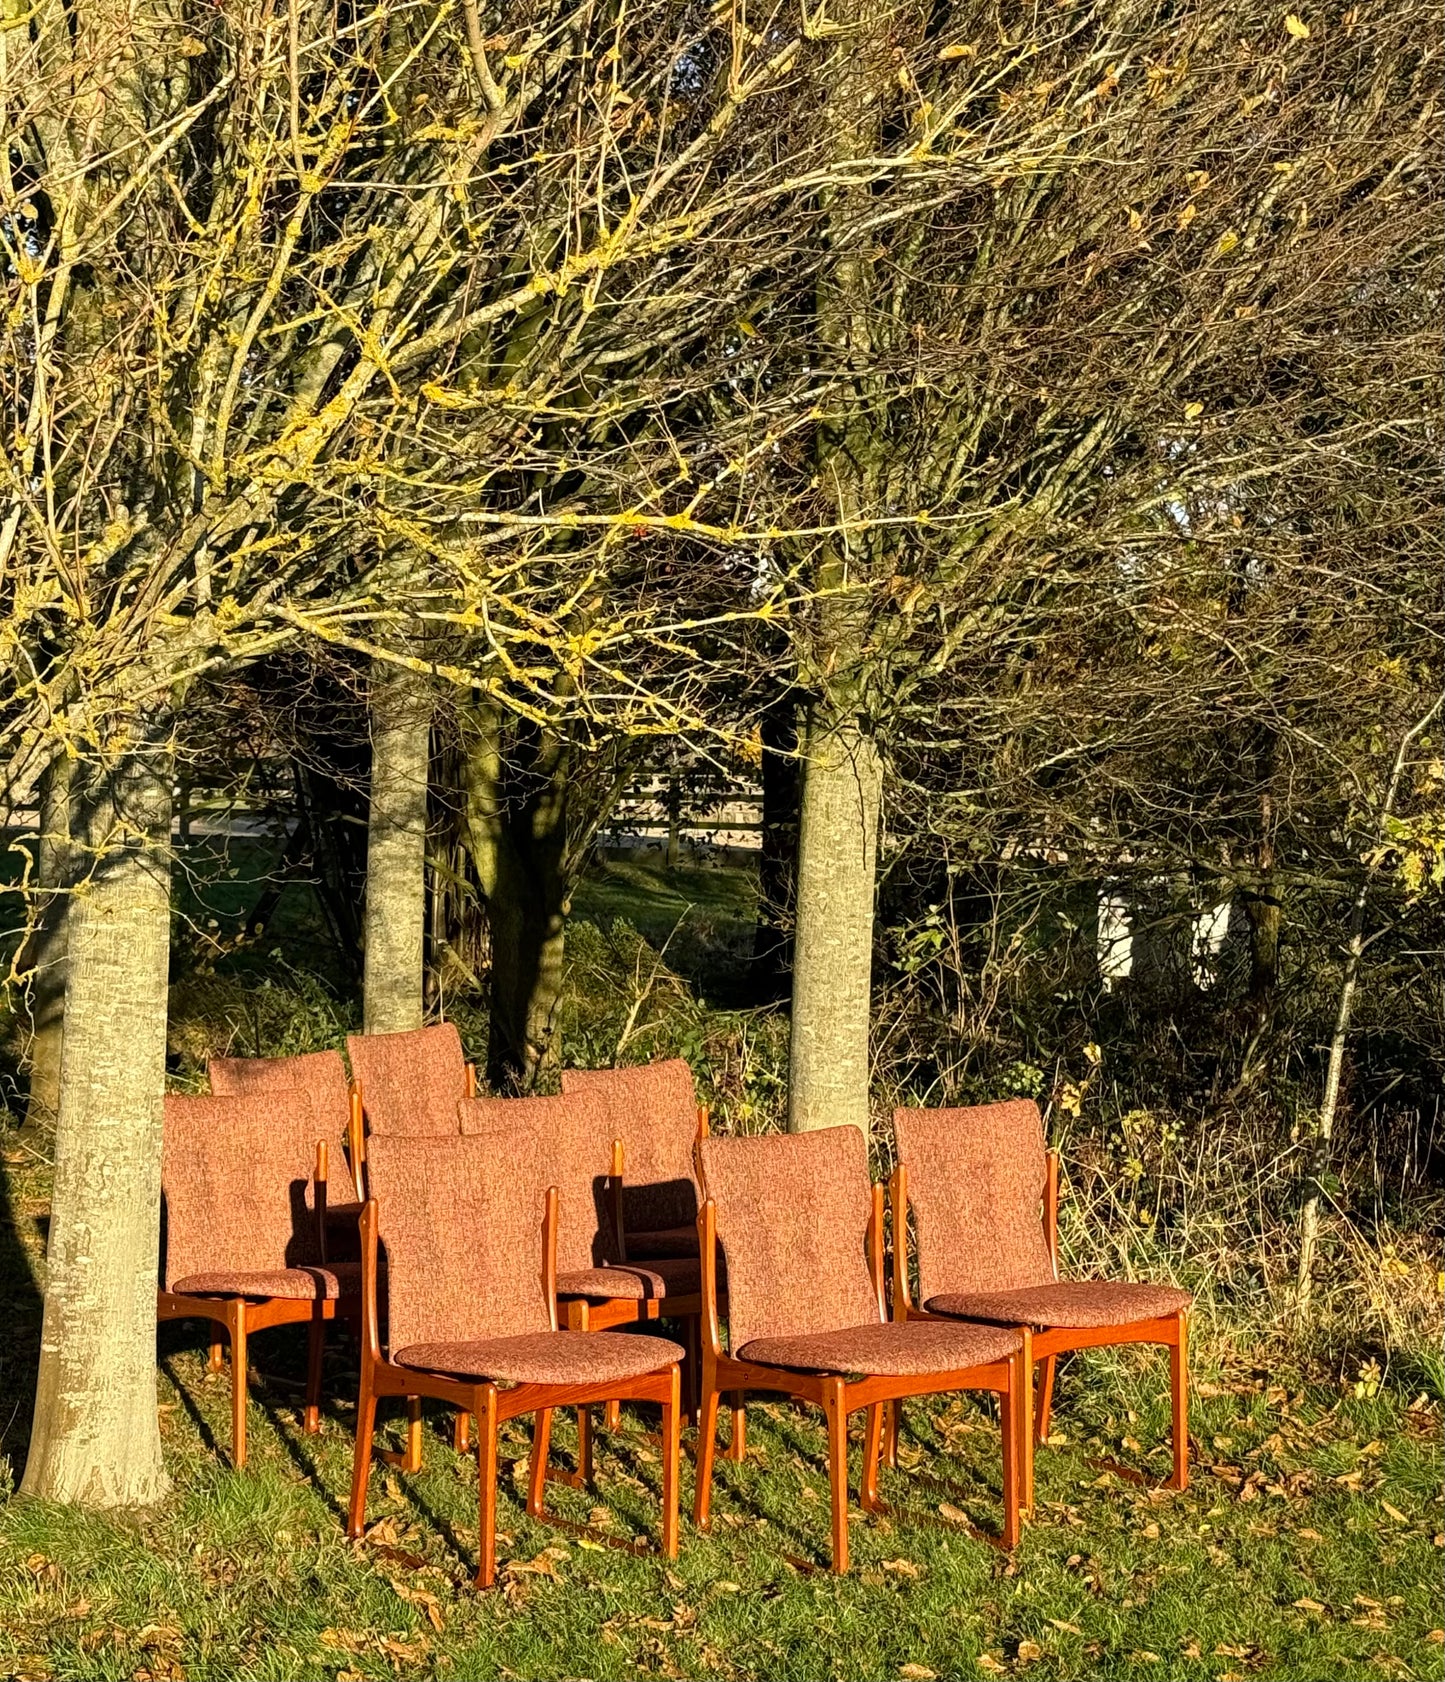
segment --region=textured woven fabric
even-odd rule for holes
[[[218,1271],[195,1274],[178,1280],[169,1288],[177,1295],[227,1295],[295,1300],[331,1300],[360,1293],[361,1276],[359,1263],[335,1263],[326,1267],[314,1266],[273,1271]]]
[[[472,1342],[550,1330],[551,1320],[543,1282],[546,1177],[538,1140],[527,1129],[515,1128],[504,1138],[478,1139],[459,1135],[413,1138],[381,1135],[368,1146],[369,1185],[378,1203],[379,1233],[387,1265],[389,1344],[395,1349],[417,1344]]]
[[[914,1376],[967,1369],[1007,1357],[1022,1345],[1017,1333],[999,1328],[918,1320],[867,1325],[828,1332],[754,1340],[741,1348],[738,1358],[759,1364],[820,1372],[885,1376]]]
[[[540,1171],[544,1186],[555,1185],[559,1191],[558,1273],[582,1271],[612,1261],[617,1250],[608,1188],[612,1155],[605,1108],[594,1095],[571,1095],[516,1099],[480,1098],[463,1101],[457,1108],[462,1133],[467,1137],[496,1141],[501,1150],[518,1131],[526,1131],[538,1141]]]
[[[632,1264],[582,1270],[559,1275],[557,1285],[558,1295],[625,1299],[638,1301],[698,1295],[701,1288],[701,1266],[696,1258],[659,1258],[646,1265]]]
[[[164,1281],[169,1291],[174,1280],[199,1274],[276,1272],[320,1261],[311,1198],[317,1140],[322,1136],[309,1093],[296,1089],[244,1097],[168,1095],[164,1102],[162,1188],[165,1240]]]
[[[1040,1328],[1085,1328],[1127,1324],[1173,1314],[1192,1305],[1190,1293],[1168,1285],[1122,1282],[1060,1282],[1011,1291],[975,1293],[948,1293],[926,1300],[927,1311],[1012,1326],[1028,1325]]]
[[[696,1258],[698,1253],[698,1234],[695,1221],[684,1225],[647,1231],[638,1231],[628,1224],[626,1231],[627,1250],[629,1262],[662,1259]]]
[[[402,1348],[394,1358],[397,1364],[463,1378],[522,1383],[585,1385],[627,1381],[657,1371],[683,1358],[683,1349],[666,1339],[626,1334],[549,1331],[531,1334],[466,1342],[435,1342]]]
[[[683,1059],[670,1059],[643,1066],[595,1070],[565,1070],[561,1077],[563,1095],[594,1095],[606,1108],[608,1138],[621,1138],[624,1145],[624,1222],[631,1256],[635,1234],[682,1226],[695,1220],[698,1204],[692,1153],[697,1131],[697,1101],[691,1068]],[[696,1248],[695,1229],[690,1246]]]
[[[756,1339],[792,1337],[879,1322],[880,1315],[864,1252],[870,1202],[866,1140],[857,1128],[844,1126],[788,1136],[704,1139],[697,1146],[705,1194],[716,1203],[717,1231],[727,1264],[730,1342],[734,1350]]]
[[[1044,1140],[1038,1107],[1030,1101],[1022,1100],[968,1108],[927,1110],[899,1108],[894,1115],[898,1160],[907,1169],[909,1198],[915,1221],[921,1300],[944,1294],[1010,1290],[1052,1282],[1053,1272],[1043,1229],[1042,1200],[1046,1173]]]
[[[453,1023],[443,1023],[410,1032],[348,1036],[346,1044],[353,1074],[359,1084],[369,1134],[412,1138],[453,1133],[457,1130],[456,1104],[466,1096],[465,1058],[459,1034]]]
[[[336,1205],[355,1203],[356,1194],[344,1148],[350,1112],[348,1077],[339,1051],[331,1050],[279,1058],[210,1058],[207,1066],[213,1096],[246,1096],[301,1088],[310,1094],[314,1113],[323,1128],[318,1137],[326,1139],[329,1149],[328,1204]]]

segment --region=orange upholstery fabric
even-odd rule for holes
[[[795,1336],[760,1339],[743,1345],[739,1358],[759,1364],[818,1372],[888,1376],[911,1376],[968,1369],[1005,1358],[1022,1346],[1019,1334],[999,1328],[911,1319]]]
[[[618,1298],[641,1301],[698,1295],[701,1288],[701,1265],[697,1258],[659,1258],[646,1265],[625,1264],[582,1270],[559,1275],[557,1285],[559,1295],[582,1296],[593,1298]]]
[[[626,1381],[656,1371],[682,1359],[684,1351],[675,1344],[662,1338],[603,1332],[546,1331],[523,1335],[474,1341],[425,1343],[403,1348],[395,1355],[396,1364],[462,1378],[487,1379],[511,1383],[586,1385]]]
[[[1126,1324],[1174,1314],[1192,1305],[1191,1294],[1175,1287],[1147,1283],[1109,1282],[1060,1282],[1010,1291],[974,1293],[948,1293],[926,1300],[927,1311],[1005,1325],[1028,1325],[1039,1328],[1085,1328]]]
[[[175,1281],[170,1288],[173,1293],[184,1295],[226,1295],[294,1300],[332,1300],[359,1293],[361,1284],[360,1263],[344,1262],[274,1271],[217,1271],[192,1275]]]
[[[197,1275],[275,1273],[320,1261],[311,1196],[316,1144],[322,1134],[308,1092],[296,1089],[244,1097],[167,1095],[164,1108],[162,1170],[165,1246],[163,1277],[167,1291],[175,1288],[173,1281]]]
[[[209,1058],[207,1071],[213,1096],[245,1096],[301,1088],[310,1094],[314,1113],[322,1128],[318,1137],[325,1139],[329,1147],[328,1203],[335,1204],[355,1203],[356,1194],[347,1159],[341,1147],[345,1139],[350,1113],[348,1077],[339,1051],[333,1050],[275,1058]]]
[[[968,1108],[930,1110],[898,1109],[894,1116],[898,1158],[907,1170],[909,1198],[916,1226],[921,1301],[944,1295],[1012,1290],[1050,1283],[1054,1276],[1043,1230],[1042,1199],[1046,1173],[1044,1140],[1038,1107],[1030,1101],[1022,1100]]]
[[[697,1130],[697,1101],[691,1068],[683,1059],[670,1059],[643,1066],[612,1069],[563,1071],[561,1078],[563,1096],[593,1095],[605,1106],[608,1138],[621,1138],[624,1145],[624,1224],[631,1252],[633,1234],[680,1227],[695,1221],[698,1203],[692,1152]],[[694,1228],[690,1247],[697,1245]]]
[[[703,1139],[696,1147],[705,1193],[716,1205],[717,1231],[727,1264],[730,1343],[735,1350],[758,1339],[778,1339],[878,1323],[881,1317],[864,1253],[870,1203],[866,1140],[857,1128],[844,1126],[788,1136]]]
[[[420,1139],[383,1135],[372,1140],[367,1153],[371,1189],[378,1202],[379,1234],[387,1265],[389,1342],[394,1349],[422,1344],[472,1342],[551,1330],[551,1318],[543,1281],[543,1232],[547,1181],[538,1140],[527,1130],[515,1127],[505,1139],[467,1139],[458,1134]]]
[[[465,1056],[455,1024],[443,1023],[411,1032],[347,1036],[347,1046],[352,1072],[360,1086],[369,1134],[418,1137],[457,1131],[456,1104],[466,1096]]]
[[[506,1151],[508,1140],[522,1130],[536,1139],[543,1186],[555,1185],[559,1192],[558,1273],[586,1270],[613,1260],[616,1250],[608,1188],[611,1162],[611,1140],[605,1108],[592,1094],[515,1099],[479,1098],[463,1101],[457,1108],[461,1131],[468,1138],[497,1142],[498,1148]]]

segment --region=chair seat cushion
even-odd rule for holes
[[[816,1372],[886,1376],[918,1376],[984,1365],[1013,1354],[1022,1344],[1018,1334],[998,1328],[915,1320],[877,1323],[834,1331],[755,1339],[737,1351],[737,1358],[750,1363]]]
[[[361,1284],[360,1262],[333,1262],[325,1266],[311,1265],[274,1271],[223,1271],[193,1274],[174,1282],[170,1288],[173,1295],[218,1295],[297,1300],[332,1300],[359,1293]]]
[[[640,1231],[626,1230],[626,1244],[630,1260],[640,1260],[697,1257],[699,1245],[698,1232],[694,1223],[680,1226]]]
[[[469,1342],[437,1342],[410,1346],[392,1356],[397,1365],[468,1379],[563,1385],[585,1385],[628,1381],[656,1371],[684,1358],[682,1348],[668,1340],[651,1336],[601,1332],[545,1331]]]
[[[701,1288],[700,1260],[693,1258],[655,1258],[645,1265],[621,1264],[563,1273],[557,1277],[558,1295],[642,1301],[697,1295]]]
[[[927,1300],[926,1311],[971,1320],[1041,1328],[1091,1328],[1129,1324],[1174,1314],[1191,1306],[1191,1294],[1173,1286],[1123,1281],[1069,1281],[988,1293],[943,1294]]]

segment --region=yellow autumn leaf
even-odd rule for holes
[[[969,44],[951,44],[940,50],[938,57],[940,61],[947,61],[974,57],[977,53],[977,45]]]
[[[1310,37],[1311,31],[1309,26],[1297,15],[1292,13],[1286,15],[1284,22],[1287,32],[1296,39],[1306,39]]]
[[[1226,255],[1239,245],[1239,235],[1232,230],[1227,230],[1220,238],[1217,247],[1218,254]]]
[[[1202,402],[1192,401],[1185,406],[1184,413],[1184,419],[1189,420],[1196,419],[1203,414],[1204,406]]]

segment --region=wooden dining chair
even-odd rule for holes
[[[365,1165],[370,1135],[423,1137],[456,1132],[458,1127],[456,1105],[476,1092],[475,1067],[466,1060],[458,1030],[453,1023],[446,1022],[402,1033],[349,1035],[346,1042],[352,1073],[348,1140],[361,1194],[366,1195]]]
[[[246,1460],[248,1341],[252,1334],[277,1325],[302,1323],[310,1327],[305,1431],[317,1432],[325,1325],[333,1317],[359,1313],[360,1265],[327,1259],[326,1198],[330,1151],[308,1093],[300,1088],[238,1097],[168,1095],[165,1100],[162,1155],[163,1287],[158,1294],[158,1320],[201,1318],[224,1331],[230,1344],[232,1368],[233,1464],[242,1468]],[[220,1368],[220,1341],[212,1337],[211,1367]]]
[[[607,1135],[613,1112],[592,1092],[515,1099],[475,1098],[458,1106],[463,1135],[502,1140],[519,1127],[530,1130],[539,1141],[550,1179],[559,1192],[557,1293],[564,1324],[574,1331],[600,1331],[667,1320],[682,1321],[685,1345],[685,1395],[691,1396],[695,1386],[698,1317],[701,1312],[701,1267],[695,1255],[632,1261],[625,1257],[621,1225],[627,1159],[622,1140]],[[586,1409],[579,1416],[579,1473],[584,1480],[591,1477],[591,1417]],[[604,1425],[615,1429],[620,1422],[615,1402],[605,1410]]]
[[[313,1114],[328,1145],[330,1169],[327,1209],[327,1249],[331,1259],[359,1261],[359,1236],[357,1226],[360,1208],[349,1160],[350,1093],[347,1072],[339,1051],[334,1050],[265,1058],[211,1057],[207,1064],[212,1096],[237,1097],[302,1089],[310,1096]]]
[[[370,1193],[362,1214],[362,1370],[348,1534],[362,1535],[378,1399],[395,1396],[409,1400],[408,1435],[420,1438],[420,1398],[438,1399],[478,1419],[480,1539],[477,1587],[494,1582],[499,1425],[510,1418],[535,1414],[527,1511],[543,1519],[552,1414],[559,1407],[584,1407],[613,1397],[654,1402],[663,1409],[662,1550],[670,1558],[676,1554],[681,1349],[662,1338],[559,1330],[556,1294],[557,1191],[548,1181],[546,1152],[534,1132],[519,1125],[503,1136],[373,1137],[369,1152]],[[378,1271],[384,1245],[387,1277],[388,1327],[384,1345],[379,1330]]]
[[[625,1166],[620,1198],[618,1242],[621,1260],[698,1256],[696,1219],[699,1203],[693,1152],[696,1141],[708,1133],[708,1110],[697,1102],[691,1069],[683,1059],[666,1059],[641,1066],[593,1070],[565,1069],[560,1077],[563,1096],[593,1097],[605,1108],[605,1137],[621,1141]]]
[[[892,1180],[894,1317],[898,1320],[937,1319],[1029,1329],[1033,1362],[1042,1365],[1040,1392],[1025,1460],[1025,1508],[1032,1507],[1034,1437],[1042,1443],[1048,1434],[1055,1369],[1060,1354],[1089,1347],[1130,1343],[1158,1343],[1170,1349],[1173,1462],[1168,1488],[1184,1489],[1188,1480],[1187,1380],[1189,1293],[1172,1285],[1117,1280],[1065,1281],[1058,1279],[1059,1154],[1046,1149],[1040,1111],[1029,1099],[963,1108],[895,1110],[897,1165]],[[907,1235],[912,1211],[919,1282],[917,1307],[910,1288]],[[890,1462],[896,1457],[897,1413],[889,1420],[886,1447]]]
[[[705,1326],[694,1519],[701,1529],[709,1526],[717,1414],[723,1393],[776,1392],[822,1407],[828,1430],[833,1571],[846,1572],[849,1563],[847,1419],[857,1409],[867,1409],[861,1505],[878,1511],[877,1466],[883,1404],[897,1397],[967,1390],[992,1390],[999,1396],[1003,1468],[1003,1545],[1011,1549],[1018,1540],[1023,1446],[1028,1434],[1028,1335],[1019,1331],[940,1321],[890,1322],[886,1316],[883,1243],[883,1188],[869,1186],[866,1139],[857,1127],[844,1126],[795,1135],[702,1140],[697,1151],[705,1199],[699,1220]],[[722,1347],[717,1302],[717,1245],[720,1240],[728,1266],[728,1352]]]

